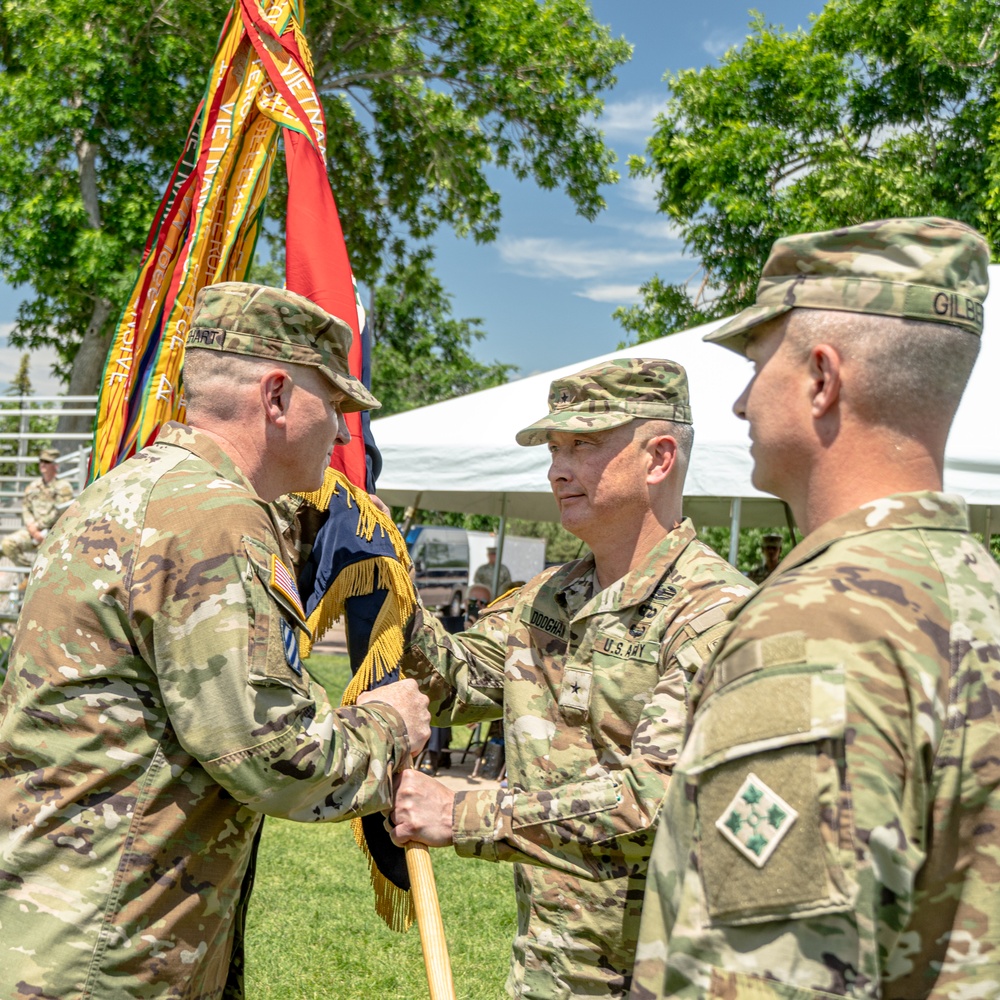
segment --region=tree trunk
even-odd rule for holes
[[[73,363],[68,390],[69,396],[90,395],[98,392],[110,342],[110,331],[104,330],[114,305],[95,289],[94,307]],[[98,147],[88,139],[82,129],[74,131],[74,144],[78,162],[78,171],[81,199],[91,228],[101,230],[102,222],[98,189],[97,166]],[[66,416],[59,419],[56,435],[70,433],[86,433],[92,430],[93,418],[79,416]],[[86,446],[87,441],[57,440],[53,443],[63,454]],[[82,103],[82,97],[78,96],[75,103],[78,108]]]

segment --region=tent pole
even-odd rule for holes
[[[493,570],[491,589],[492,598],[496,599],[500,595],[498,591],[505,536],[506,526],[507,494],[503,493],[501,500],[501,511],[496,541],[497,555]]]
[[[992,509],[990,505],[985,508],[985,515],[984,532],[983,534],[985,547],[989,553],[991,550],[991,517]]]
[[[742,497],[737,497],[732,500],[731,509],[731,524],[730,526],[731,534],[728,561],[735,567],[737,566],[741,517]]]

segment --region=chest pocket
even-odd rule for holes
[[[267,546],[245,535],[243,539],[251,570],[246,581],[250,618],[248,660],[250,682],[261,685],[280,684],[304,693],[308,690],[309,680],[299,655],[299,635],[310,634],[294,579],[288,567]]]
[[[853,848],[850,798],[843,779],[845,708],[844,679],[841,667],[807,663],[802,633],[789,633],[746,643],[713,666],[705,694],[675,772],[682,775],[696,804],[699,864],[709,916],[716,924],[741,925],[785,917],[850,910],[853,890]]]

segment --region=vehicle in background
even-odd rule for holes
[[[424,606],[451,616],[462,614],[476,569],[487,562],[487,547],[496,544],[496,536],[490,532],[468,531],[454,526],[412,525],[406,536],[406,543],[415,572],[414,583]],[[545,539],[506,534],[501,561],[508,568],[513,582],[526,582],[545,569]]]
[[[444,526],[413,525],[407,533],[406,543],[415,572],[414,582],[419,596],[425,607],[442,610],[449,616],[461,615],[466,602],[470,573],[470,549],[466,529]]]
[[[507,568],[514,583],[529,581],[545,568],[546,539],[512,535],[505,535],[502,555],[500,560]],[[497,545],[497,538],[493,533],[480,531],[467,531],[470,551],[470,572],[468,582],[471,586],[476,569],[487,562],[487,547]]]

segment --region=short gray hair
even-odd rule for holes
[[[845,360],[857,363],[856,373],[845,387],[850,408],[864,421],[908,434],[926,425],[928,419],[950,427],[980,349],[980,338],[956,326],[878,315],[829,310],[796,309],[791,312],[786,332],[791,344],[802,351],[803,359],[819,343],[829,343]]]
[[[635,437],[647,441],[654,437],[663,436],[670,436],[674,438],[677,444],[677,466],[683,483],[690,461],[694,438],[694,429],[692,424],[655,419],[645,419],[636,421]]]

